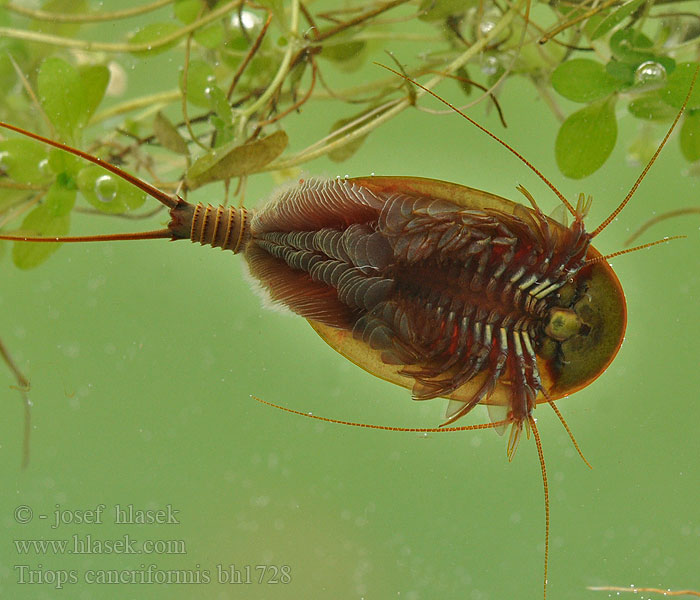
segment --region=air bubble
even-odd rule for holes
[[[500,64],[498,58],[494,56],[487,56],[482,60],[481,70],[483,74],[488,76],[495,75],[498,71]]]
[[[109,175],[102,175],[95,180],[95,193],[99,201],[106,203],[112,202],[117,197],[117,182]]]
[[[9,167],[9,161],[10,153],[7,151],[0,151],[0,170],[5,171],[7,171]]]
[[[230,22],[232,27],[237,28],[241,27],[246,30],[250,30],[262,24],[262,19],[256,14],[245,10],[232,15]]]
[[[204,90],[204,94],[207,98],[211,98],[213,91],[212,87],[206,87]]]
[[[636,68],[635,75],[635,79],[636,83],[641,84],[660,83],[665,81],[667,76],[666,69],[660,63],[653,61],[645,61]]]
[[[43,158],[45,159],[40,160],[38,164],[38,168],[41,174],[44,175],[48,175],[52,172],[50,170],[48,158]]]

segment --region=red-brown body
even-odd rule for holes
[[[344,180],[311,180],[290,186],[256,212],[246,216],[238,246],[244,253],[252,273],[272,299],[304,317],[331,346],[367,371],[412,390],[414,399],[445,397],[455,400],[448,409],[448,422],[453,422],[480,402],[503,408],[492,411],[492,419],[512,421],[519,429],[538,401],[560,398],[588,384],[604,370],[619,348],[625,329],[625,302],[619,282],[605,261],[585,266],[585,260],[599,256],[578,217],[569,228],[545,217],[541,212],[473,188],[427,179],[396,177],[372,177]],[[595,313],[583,321],[573,348],[570,340],[553,342],[545,333],[554,307],[573,312],[570,307],[588,302],[589,295]]]

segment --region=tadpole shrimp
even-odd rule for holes
[[[531,207],[483,191],[443,181],[411,177],[370,177],[301,180],[284,188],[259,209],[191,204],[85,152],[3,122],[0,126],[70,153],[98,165],[143,190],[169,209],[170,221],[166,228],[146,232],[45,238],[25,235],[1,235],[0,239],[30,242],[78,242],[158,239],[189,240],[243,254],[251,274],[268,298],[305,318],[331,347],[373,375],[411,389],[414,400],[449,398],[445,422],[438,428],[407,428],[361,425],[369,428],[431,432],[511,427],[506,454],[512,460],[524,431],[534,433],[542,473],[545,501],[544,595],[546,599],[549,538],[549,492],[543,451],[533,412],[537,404],[548,403],[571,434],[554,402],[587,386],[606,370],[621,346],[626,326],[626,302],[622,287],[607,259],[667,240],[604,255],[590,244],[623,210],[663,148],[681,116],[691,91],[657,150],[622,201],[601,224],[588,233],[583,222],[593,199],[580,195],[575,206],[521,154],[442,98],[426,90],[514,154],[554,192],[574,220],[569,227],[545,215],[527,189],[518,187]],[[491,424],[448,427],[480,404],[488,405]]]

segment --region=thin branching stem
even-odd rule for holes
[[[341,139],[336,140],[320,147],[309,147],[295,154],[273,162],[266,166],[264,170],[274,170],[290,168],[327,154],[357,139],[365,136],[384,123],[389,121],[411,105],[411,101],[408,97],[404,97],[386,110],[377,115],[375,119],[349,133]],[[509,9],[488,34],[479,40],[456,58],[442,70],[442,74],[436,76],[426,83],[425,87],[429,89],[434,87],[445,78],[445,74],[452,74],[487,47],[491,41],[497,38],[500,34],[510,23],[527,0],[520,0]],[[418,99],[427,92],[418,89],[417,95]]]

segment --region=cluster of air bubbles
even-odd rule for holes
[[[102,175],[95,180],[94,188],[96,196],[100,202],[108,203],[113,201],[117,195],[117,184],[113,177],[109,175]]]
[[[479,24],[478,28],[481,35],[484,36],[488,35],[496,26],[496,24],[494,21],[487,19],[483,19]]]
[[[484,75],[490,76],[494,75],[498,72],[500,64],[498,59],[495,55],[484,56],[481,63],[481,70]]]
[[[666,79],[667,75],[666,70],[662,64],[654,61],[645,61],[638,66],[635,72],[635,83],[642,85],[659,83],[663,83]]]

